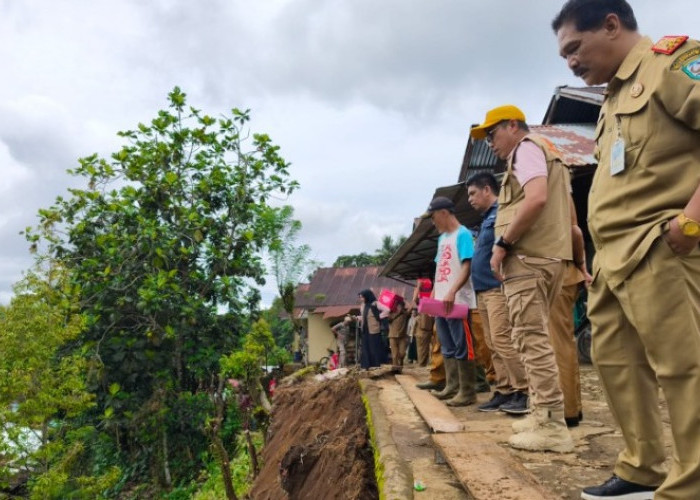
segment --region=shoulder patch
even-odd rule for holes
[[[652,47],[652,51],[669,55],[674,53],[678,48],[682,46],[689,37],[690,36],[684,35],[680,36],[664,36]]]
[[[671,70],[678,70],[682,68],[687,62],[693,59],[700,54],[700,47],[697,47],[686,51],[679,55],[673,62],[670,67]]]
[[[700,56],[698,56],[684,64],[682,68],[684,73],[689,77],[696,80],[700,80]]]

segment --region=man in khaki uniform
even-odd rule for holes
[[[626,448],[619,455],[613,476],[601,486],[584,488],[582,499],[628,498],[689,499],[700,496],[700,243],[700,43],[681,37],[665,37],[655,44],[638,33],[633,10],[624,0],[572,0],[566,3],[551,25],[558,38],[559,52],[573,72],[588,84],[608,84],[596,132],[598,164],[589,198],[589,227],[596,249],[589,298],[589,316],[593,327],[592,352],[609,404],[622,430]],[[673,456],[668,474],[664,468],[665,453],[657,386],[661,385],[668,406],[673,440]]]
[[[564,410],[567,427],[575,427],[583,417],[577,343],[575,338],[573,310],[582,285],[589,286],[592,278],[587,269],[584,240],[582,232],[579,226],[575,207],[572,198],[570,204],[573,253],[573,261],[566,261],[562,288],[551,307],[548,326],[551,344],[554,351],[559,373],[559,380],[564,398]]]
[[[559,376],[559,381],[564,399],[564,416],[567,427],[575,427],[583,417],[577,343],[574,334],[574,327],[573,308],[580,291],[580,285],[584,282],[585,276],[582,271],[570,260],[566,265],[561,291],[554,301],[551,307],[548,326],[551,344],[555,354]]]
[[[521,110],[514,106],[502,106],[488,111],[484,123],[471,129],[472,138],[487,140],[495,155],[507,162],[507,169],[501,184],[495,230],[496,242],[492,251],[491,268],[496,278],[502,280],[512,327],[513,341],[521,354],[528,380],[532,412],[525,420],[513,424],[514,435],[510,437],[509,444],[516,448],[541,451],[570,452],[574,446],[564,420],[563,396],[559,383],[555,357],[549,340],[547,320],[553,299],[560,293],[564,272],[564,261],[573,259],[569,202],[569,175],[554,146],[544,138],[530,133]]]

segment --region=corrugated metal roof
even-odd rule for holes
[[[578,184],[590,186],[590,174],[596,165],[593,155],[594,145],[594,132],[600,109],[604,99],[605,87],[573,87],[564,86],[556,88],[547,110],[542,125],[529,125],[532,131],[541,134],[551,140],[561,152],[562,158],[573,170],[574,201],[581,199],[580,193],[575,192]],[[417,277],[430,276],[434,273],[434,255],[436,250],[437,232],[429,221],[420,221],[414,228],[413,232],[382,270],[382,275],[412,279]],[[463,183],[472,175],[483,170],[497,174],[505,169],[505,163],[495,157],[485,141],[475,141],[469,137],[458,178],[458,185],[436,189],[435,194],[450,197],[457,204],[459,221],[469,228],[479,223],[480,218],[467,202]],[[584,216],[581,220],[585,220],[585,195],[581,203],[576,203],[578,212]],[[463,195],[462,202],[466,207],[460,212],[459,200]],[[582,228],[587,239],[587,232],[584,224]]]
[[[389,278],[380,276],[381,266],[368,266],[355,268],[319,268],[312,277],[310,283],[300,285],[295,295],[295,308],[312,309],[316,312],[323,312],[325,317],[329,317],[327,313],[336,314],[338,318],[352,309],[359,309],[358,296],[360,291],[369,288],[378,296],[382,289],[387,289],[402,296],[409,302],[412,298],[414,283],[405,283]]]
[[[595,144],[594,140],[595,124],[583,124],[530,125],[530,132],[540,134],[553,142],[561,152],[563,161],[571,168],[594,167],[596,163],[593,154]],[[505,170],[505,165],[503,161],[498,159],[493,153],[485,140],[475,140],[470,137],[468,141],[458,182],[464,182],[472,175],[481,171],[488,171],[496,174]]]
[[[595,143],[594,135],[595,131],[595,124],[560,124],[558,125],[540,125],[531,127],[532,131],[542,135],[550,139],[561,153],[562,159],[566,165],[573,168],[578,167],[593,167],[597,164],[593,154]]]
[[[422,277],[433,278],[435,271],[434,261],[439,233],[430,219],[417,219],[420,221],[413,232],[386,264],[381,274],[385,276],[408,279],[414,279]],[[432,196],[444,196],[450,198],[455,204],[455,215],[461,224],[469,228],[475,228],[479,226],[482,217],[468,202],[468,195],[464,183],[438,188]]]
[[[543,124],[580,123],[596,123],[598,118],[599,112],[604,99],[605,87],[571,87],[563,86],[555,89],[542,122]]]

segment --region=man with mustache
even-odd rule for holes
[[[589,227],[596,250],[588,306],[593,330],[592,353],[607,399],[624,437],[625,449],[620,453],[611,478],[601,485],[583,489],[583,499],[700,499],[700,307],[700,76],[693,70],[700,62],[700,43],[685,36],[668,36],[655,43],[638,33],[636,20],[630,4],[623,0],[568,0],[552,23],[560,53],[571,70],[589,85],[608,84],[596,131],[598,165],[589,196]],[[670,470],[664,468],[665,453],[658,393],[659,385],[668,404],[674,449]]]

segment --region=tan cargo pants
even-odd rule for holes
[[[560,386],[563,392],[565,417],[570,418],[577,417],[582,409],[579,365],[577,344],[574,335],[574,325],[573,308],[579,293],[579,285],[583,280],[583,275],[571,262],[567,262],[565,272],[564,283],[560,292],[551,307],[548,326],[551,344],[554,351],[559,375]]]
[[[531,404],[538,407],[553,408],[563,408],[563,395],[559,384],[557,367],[554,353],[549,339],[548,326],[548,319],[551,306],[555,298],[560,292],[564,274],[564,262],[541,258],[509,256],[503,260],[503,271],[505,275],[504,287],[512,330],[513,341],[521,355],[528,381]]]
[[[700,498],[700,249],[695,249],[689,256],[677,257],[663,240],[659,238],[636,269],[622,285],[611,291],[594,261],[594,280],[589,290],[588,314],[592,325],[592,355],[612,411],[622,430],[626,448],[620,453],[614,472],[624,479],[645,485],[656,486],[663,481],[654,498],[660,500]],[[670,417],[674,452],[667,478],[663,466],[665,454],[658,390],[659,384],[664,393]]]
[[[516,391],[527,392],[528,384],[524,365],[512,339],[510,321],[506,297],[500,288],[477,293],[478,306],[482,322],[485,340],[491,352],[496,378],[496,390],[503,394],[510,394]]]

